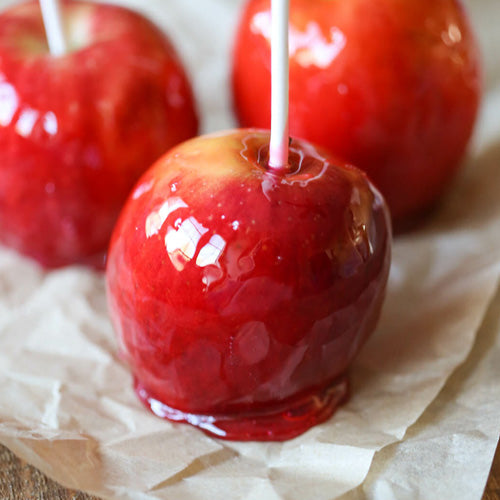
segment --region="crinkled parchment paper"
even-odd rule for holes
[[[411,499],[481,499],[500,429],[500,297],[497,293],[500,271],[500,62],[498,58],[500,6],[498,0],[468,1],[483,48],[486,68],[485,98],[475,140],[467,164],[443,204],[426,225],[396,241],[388,294],[381,324],[352,369],[353,397],[332,420],[287,443],[235,443],[213,440],[195,429],[158,420],[140,405],[131,388],[131,375],[116,356],[116,345],[107,314],[102,276],[77,267],[44,274],[36,265],[0,248],[0,442],[59,482],[106,498],[207,500],[217,498],[254,500]],[[171,34],[193,76],[206,131],[227,128],[232,125],[227,81],[231,37],[241,0],[188,0],[184,1],[130,0],[123,2],[150,15]],[[0,0],[0,8],[12,2]]]

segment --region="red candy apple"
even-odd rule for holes
[[[191,423],[218,437],[237,439],[278,440],[289,438],[328,418],[347,393],[346,373],[350,362],[373,330],[381,308],[389,268],[390,252],[390,228],[388,211],[381,196],[359,170],[338,161],[305,142],[293,140],[290,145],[289,166],[278,172],[268,169],[269,133],[253,130],[243,130],[193,139],[173,149],[142,177],[125,206],[112,237],[107,268],[108,294],[111,314],[123,353],[133,369],[138,395],[159,416]]]
[[[450,182],[464,153],[475,120],[480,92],[478,50],[465,13],[459,0],[291,0],[290,25],[290,133],[319,144],[365,170],[386,198],[397,226],[402,227],[432,206]],[[234,51],[233,82],[235,110],[242,126],[270,127],[270,0],[250,0],[241,20]]]
[[[78,262],[98,262],[106,249],[113,226],[125,199],[140,175],[169,148],[197,133],[197,120],[191,91],[182,66],[170,43],[156,27],[139,15],[120,7],[74,1],[64,3],[63,13],[70,51],[62,57],[52,57],[49,53],[39,5],[35,2],[15,6],[0,15],[0,242],[36,259],[45,266],[52,267]]]

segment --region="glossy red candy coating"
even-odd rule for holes
[[[459,0],[291,0],[290,43],[290,133],[321,145],[366,171],[386,198],[396,226],[403,227],[431,207],[449,184],[459,165],[471,134],[477,113],[480,90],[478,49],[465,13]],[[233,86],[235,110],[241,125],[268,128],[270,123],[270,0],[250,0],[242,16],[235,43],[233,67]]]
[[[265,131],[241,130],[193,139],[173,149],[142,177],[125,206],[112,237],[107,270],[108,295],[111,315],[125,357],[132,367],[139,395],[157,415],[199,426],[207,432],[228,439],[280,440],[289,438],[328,418],[347,394],[346,372],[350,363],[375,326],[383,300],[390,259],[390,228],[388,212],[383,199],[359,170],[339,162],[307,143],[293,140],[290,147],[290,169],[275,174],[267,169],[269,136]]]
[[[64,15],[69,25],[70,53],[56,59],[49,55],[38,2],[19,5],[0,14],[0,242],[34,258],[48,268],[79,262],[101,265],[114,223],[127,196],[140,175],[170,147],[196,134],[198,126],[192,95],[185,73],[170,43],[160,31],[143,17],[120,7],[72,1],[64,4]]]

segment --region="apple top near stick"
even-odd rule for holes
[[[64,33],[60,4],[59,0],[39,0],[48,43],[51,55],[55,57],[59,57],[65,55],[67,52],[67,44]]]
[[[288,35],[289,13],[289,0],[272,0],[272,13],[271,62],[272,84],[271,109],[271,131],[269,161],[269,168],[279,170],[284,169],[288,164],[288,144],[289,140],[288,125],[289,101],[289,58]]]

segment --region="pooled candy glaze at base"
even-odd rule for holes
[[[479,50],[465,11],[460,0],[290,0],[290,133],[318,144],[364,170],[386,198],[397,230],[404,229],[434,206],[455,175],[472,132],[477,113],[481,86]],[[233,65],[233,91],[235,110],[240,125],[267,128],[270,124],[270,29],[271,23],[270,0],[249,0],[242,15],[235,42]]]
[[[74,263],[89,263],[103,267],[103,257],[120,210],[135,182],[150,165],[172,146],[196,134],[198,127],[191,89],[179,59],[165,35],[146,19],[124,8],[74,0],[62,3],[70,51],[62,57],[52,57],[49,52],[38,1],[16,5],[0,14],[0,243],[9,246],[49,267],[56,267]]]
[[[137,379],[133,385],[140,400],[157,416],[176,422],[187,423],[199,428],[209,435],[224,439],[244,441],[280,441],[293,438],[301,434],[313,426],[324,422],[332,416],[338,407],[348,399],[349,395],[348,376],[344,374],[326,386],[282,401],[277,405],[265,408],[259,408],[228,414],[218,414],[212,413],[205,415],[188,413],[172,408],[151,396]]]
[[[112,318],[123,354],[133,370],[139,397],[158,415],[197,426],[217,437],[240,440],[281,440],[290,438],[327,419],[347,396],[347,371],[351,361],[375,327],[383,301],[390,260],[390,226],[388,212],[383,199],[359,170],[341,163],[306,142],[291,140],[289,169],[274,173],[267,168],[269,133],[252,130],[239,131],[197,138],[174,148],[142,177],[126,204],[112,237],[107,270],[108,299]]]

